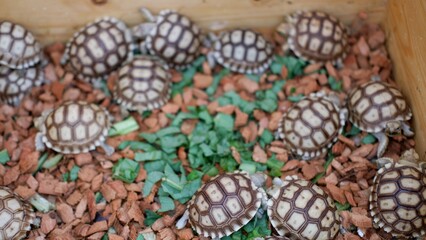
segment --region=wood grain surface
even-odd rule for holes
[[[394,66],[394,75],[403,93],[407,98],[412,108],[414,117],[412,122],[415,130],[416,149],[418,152],[422,161],[426,161],[426,25],[426,1],[422,0],[391,0],[388,4],[385,24],[387,35],[388,46]]]
[[[286,14],[305,9],[315,9],[327,11],[347,22],[354,18],[358,11],[365,10],[370,14],[372,21],[382,21],[384,18],[387,0],[104,0],[106,4],[94,4],[93,0],[0,0],[0,20],[5,19],[19,23],[30,29],[43,44],[59,41],[65,41],[80,27],[100,16],[111,15],[121,19],[131,26],[141,23],[144,19],[138,10],[142,6],[146,7],[155,13],[163,9],[174,9],[190,17],[206,30],[219,30],[227,28],[241,27],[263,29],[272,29],[281,22]]]

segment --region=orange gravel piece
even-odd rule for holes
[[[267,155],[265,151],[258,145],[255,145],[253,152],[253,160],[257,162],[264,163],[266,163],[267,159]]]
[[[68,223],[69,223],[75,220],[76,217],[75,216],[72,207],[65,203],[59,203],[57,204],[56,205],[56,209],[59,216],[62,220],[63,222]]]
[[[194,82],[194,87],[202,89],[204,89],[208,87],[212,84],[213,80],[213,77],[210,75],[206,74],[196,73],[193,80]]]
[[[326,187],[330,192],[332,198],[342,204],[345,204],[347,201],[343,190],[335,186],[336,185],[327,184]]]
[[[301,164],[299,160],[291,160],[289,161],[283,166],[281,170],[284,171],[292,170],[300,166],[300,164]]]
[[[51,213],[47,213],[49,214],[43,214],[41,220],[40,229],[44,234],[48,234],[50,232],[56,227],[57,223],[55,218],[56,218],[55,214]]]
[[[24,199],[28,199],[35,194],[35,190],[32,189],[26,186],[24,186],[20,185],[15,188],[14,192],[20,196]]]
[[[189,240],[194,238],[194,235],[192,229],[188,228],[183,228],[185,229],[179,230],[177,231],[177,235],[179,239],[185,240]]]

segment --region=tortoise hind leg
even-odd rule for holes
[[[383,156],[384,152],[385,152],[389,142],[389,138],[387,137],[385,133],[381,132],[377,133],[372,134],[378,139],[379,143],[378,149],[377,152],[377,157],[379,158]]]
[[[111,156],[114,152],[116,150],[112,147],[103,142],[100,145],[101,148],[105,151],[106,155]]]

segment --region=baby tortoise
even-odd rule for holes
[[[212,52],[209,53],[208,58],[209,64],[213,67],[216,62],[232,71],[247,74],[261,74],[267,69],[272,62],[273,58],[273,45],[260,34],[251,30],[243,29],[235,29],[221,34],[218,38],[213,35],[210,36],[214,39]]]
[[[201,54],[200,49],[202,42],[202,37],[200,28],[187,17],[171,10],[162,10],[158,16],[154,16],[147,8],[141,8],[141,11],[149,21],[148,23],[143,23],[133,28],[133,34],[140,39],[144,39],[141,43],[141,51],[150,53],[150,54],[158,57],[174,68],[180,69],[184,69],[190,66],[193,61]]]
[[[24,69],[13,69],[4,66],[0,66],[0,102],[4,102],[12,105],[17,106],[24,97],[33,87],[40,86],[45,80],[45,73],[41,67],[32,67]]]
[[[7,21],[0,21],[0,65],[4,65],[10,68],[17,69],[22,69],[31,67],[40,62],[43,57],[42,50],[38,41],[34,38],[33,34],[26,29],[22,26],[18,24]]]
[[[267,193],[272,196],[268,201],[268,215],[273,227],[282,236],[286,236],[291,239],[318,240],[323,240],[334,239],[339,230],[340,220],[339,214],[333,200],[330,197],[330,196],[319,187],[313,183],[304,179],[300,179],[296,176],[288,176],[283,180],[276,178],[273,180],[274,186]]]
[[[27,203],[10,189],[4,186],[0,186],[0,239],[4,239],[17,240],[25,238],[28,231],[31,230],[31,225],[35,223],[36,217],[31,205]]]
[[[73,35],[67,44],[64,56],[62,60],[63,64],[69,62],[70,70],[80,79],[89,82],[98,82],[112,72],[120,67],[122,63],[133,56],[132,48],[133,49],[131,32],[123,22],[113,17],[105,17],[97,19],[93,22],[88,24]]]
[[[66,154],[75,154],[87,152],[94,150],[97,146],[101,146],[107,155],[111,155],[115,149],[105,143],[110,125],[110,116],[106,109],[96,105],[81,101],[78,102],[68,101],[53,110],[48,110],[42,113],[41,117],[37,119],[35,125],[40,131],[36,137],[36,150],[43,151],[46,146],[58,152]]]
[[[128,110],[137,111],[141,113],[146,110],[151,110],[161,108],[169,100],[171,92],[171,75],[167,65],[159,59],[149,56],[137,56],[118,70],[119,78],[115,86],[114,97],[121,106]]]
[[[390,158],[381,158],[377,160],[378,164],[380,168],[375,177],[371,188],[370,203],[370,212],[373,219],[373,225],[377,228],[379,228],[399,239],[413,237],[424,237],[426,233],[426,162],[417,164],[418,156],[412,157],[417,154],[412,151],[404,153],[397,163]]]
[[[319,92],[306,97],[291,107],[283,116],[278,128],[278,138],[282,139],[287,149],[304,160],[309,160],[322,157],[337,139],[338,136],[343,130],[347,116],[347,110],[339,108],[338,97],[333,95],[327,96],[323,93]]]
[[[287,43],[283,46],[285,51],[288,47],[300,58],[312,62],[320,62],[324,63],[330,61],[334,63],[341,62],[346,56],[349,49],[348,38],[344,25],[336,18],[326,13],[319,11],[299,11],[292,15],[288,16],[288,23],[280,25],[277,30],[281,33],[287,36]]]
[[[379,145],[377,153],[377,157],[381,157],[384,153],[389,142],[388,136],[398,135],[402,132],[405,136],[410,137],[414,135],[408,122],[412,116],[412,112],[400,91],[390,84],[380,81],[371,81],[361,85],[354,89],[352,91],[348,96],[348,100],[349,120],[357,127],[362,130],[373,134],[379,140]]]
[[[250,176],[245,172],[237,171],[233,173],[226,173],[216,176],[202,186],[192,198],[184,215],[177,225],[178,228],[182,228],[188,219],[194,230],[201,236],[217,239],[228,236],[237,231],[249,222],[258,212],[266,201],[266,196],[264,191],[260,186],[265,182],[265,175],[261,174],[255,174]]]

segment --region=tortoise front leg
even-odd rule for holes
[[[209,68],[214,68],[216,65],[216,60],[214,56],[214,54],[211,50],[207,55],[207,59],[208,65],[211,67]]]
[[[410,137],[414,136],[414,133],[411,129],[410,125],[406,122],[401,122],[401,126],[403,133],[403,135],[407,137]]]
[[[378,139],[379,143],[378,149],[377,152],[377,157],[379,158],[383,156],[384,152],[385,152],[389,142],[389,138],[388,137],[385,133],[381,132],[377,133],[373,133],[374,136]]]
[[[176,226],[177,229],[183,229],[186,225],[188,221],[189,217],[189,212],[187,209],[182,216],[177,222],[175,226]]]
[[[154,27],[155,27],[156,24],[152,22],[146,22],[133,27],[132,30],[132,34],[137,40],[141,40],[146,38]]]
[[[156,22],[156,16],[154,16],[150,10],[146,8],[143,7],[138,10],[144,15],[144,16],[148,21],[152,22]]]
[[[107,156],[111,156],[114,152],[115,150],[112,146],[105,144],[107,143],[102,142],[100,145],[100,146],[105,152]]]

